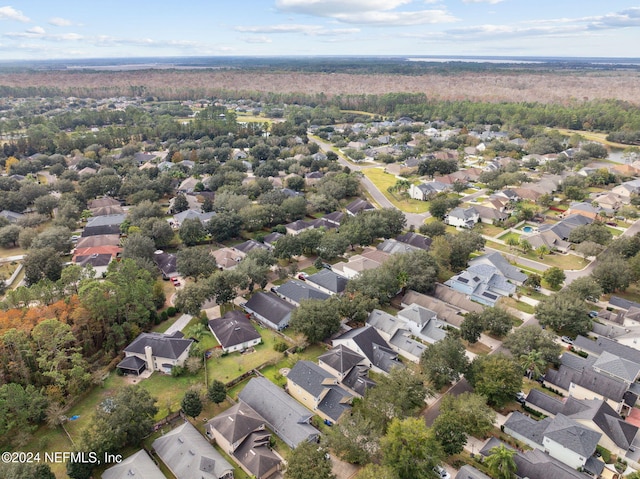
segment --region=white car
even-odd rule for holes
[[[435,471],[441,479],[451,479],[451,477],[450,473],[440,466],[436,466],[434,469],[434,473]]]

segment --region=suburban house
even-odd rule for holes
[[[198,431],[191,423],[186,422],[155,440],[152,444],[153,449],[177,479],[234,479],[234,468],[224,458]]]
[[[554,417],[558,414],[562,414],[595,431],[602,435],[599,444],[615,454],[621,456],[633,455],[636,451],[634,446],[640,443],[637,439],[639,427],[626,421],[607,403],[600,399],[577,399],[570,396],[564,401],[548,395],[539,390],[532,389],[526,399],[526,404],[548,416]]]
[[[417,337],[424,342],[432,344],[446,337],[446,332],[444,328],[445,324],[437,319],[437,313],[434,311],[416,304],[411,304],[397,313],[397,318],[404,321],[404,327],[410,331],[412,335]]]
[[[640,370],[635,360],[622,357],[613,352],[592,353],[586,358],[567,352],[561,356],[559,369],[549,369],[544,376],[544,383],[558,390],[565,395],[570,395],[577,399],[601,399],[607,402],[612,409],[620,414],[627,414],[630,408],[634,406],[638,397],[638,389],[635,381]],[[579,350],[590,346],[586,343],[596,343],[579,335],[574,342],[574,347]],[[614,342],[603,338],[598,338],[598,342],[604,340]],[[623,348],[634,349],[621,345],[617,345]]]
[[[268,248],[272,249],[274,248],[277,241],[284,236],[282,233],[274,232],[267,235],[263,238],[263,242]]]
[[[457,207],[452,210],[446,215],[445,220],[446,223],[452,226],[466,228],[472,228],[480,220],[480,216],[478,212],[474,207],[465,208]]]
[[[104,471],[101,475],[102,479],[129,479],[133,478],[152,479],[166,479],[166,477],[144,449],[135,453]]]
[[[92,253],[94,254],[82,255],[77,255],[73,257],[72,262],[77,265],[84,267],[93,267],[95,277],[100,277],[106,273],[108,269],[108,266],[114,258],[113,254],[108,254]]]
[[[439,181],[432,181],[430,182],[421,183],[417,185],[413,184],[410,187],[408,192],[410,197],[417,200],[423,201],[427,201],[434,196],[439,193],[448,190],[450,187],[450,185],[443,183]]]
[[[318,365],[329,373],[337,378],[339,383],[356,397],[362,397],[368,388],[375,386],[376,382],[368,377],[369,368],[365,364],[367,358],[342,345],[335,347],[318,357]]]
[[[368,257],[363,254],[361,255],[356,254],[350,257],[348,262],[341,262],[334,264],[332,268],[348,279],[352,279],[358,276],[361,272],[372,269],[378,268],[383,262]]]
[[[228,454],[233,457],[246,473],[258,479],[267,479],[280,469],[282,459],[270,447],[271,433],[265,429],[267,421],[246,404],[239,402],[215,417],[208,422],[206,428],[208,436],[215,440],[216,444]]]
[[[189,209],[173,215],[172,225],[174,228],[178,228],[188,219],[193,220],[197,219],[203,224],[205,224],[212,218],[216,215],[215,211],[204,213],[198,210],[192,209]]]
[[[82,237],[87,237],[99,235],[120,235],[121,233],[119,224],[113,224],[115,225],[110,225],[90,226],[92,227],[87,226],[84,228],[81,234]]]
[[[224,247],[217,250],[211,251],[211,255],[215,258],[217,266],[223,270],[229,270],[235,268],[239,262],[241,262],[244,257],[244,254],[237,252],[234,248]]]
[[[118,204],[115,205],[105,206],[90,209],[93,217],[111,215],[120,214],[124,214],[124,209]]]
[[[610,191],[615,194],[616,194],[620,197],[620,201],[625,204],[630,204],[631,196],[635,195],[640,193],[640,179],[635,179],[623,183],[615,187]]]
[[[483,264],[495,267],[507,280],[517,285],[521,285],[529,278],[518,268],[509,263],[504,257],[503,255],[498,252],[492,252],[477,257],[470,260],[469,265],[472,266]]]
[[[568,215],[574,214],[578,214],[586,217],[590,219],[595,221],[600,219],[600,214],[601,209],[599,206],[595,206],[588,202],[573,202],[570,206],[566,213]]]
[[[501,297],[507,297],[516,292],[516,285],[509,282],[505,276],[494,266],[486,264],[476,264],[469,267],[446,281],[445,284],[455,290],[469,296],[470,299],[485,305],[493,307]]]
[[[381,251],[387,254],[399,254],[410,253],[419,250],[418,248],[413,246],[406,243],[401,242],[391,238],[389,238],[378,244],[376,248]]]
[[[176,255],[171,253],[167,253],[161,250],[154,251],[153,260],[160,271],[162,275],[163,279],[168,279],[174,277],[178,275],[177,266],[177,259]]]
[[[285,225],[286,231],[287,234],[295,236],[306,230],[314,229],[315,227],[314,223],[309,221],[300,220],[296,220],[296,221],[289,223]]]
[[[194,340],[190,339],[185,339],[181,332],[177,331],[172,334],[168,335],[161,333],[142,333],[129,345],[124,349],[125,357],[116,367],[126,374],[133,374],[140,375],[144,370],[155,371],[160,371],[169,375],[174,366],[183,366],[188,356],[190,348]]]
[[[573,469],[584,468],[593,473],[601,471],[604,465],[592,465],[591,462],[598,462],[593,456],[602,434],[584,426],[562,414],[558,414],[553,418],[548,418],[538,421],[515,410],[504,424],[504,432],[521,441],[533,448],[542,450]]]
[[[256,249],[264,249],[268,250],[269,248],[264,244],[257,241],[253,239],[248,240],[232,247],[234,250],[242,255],[243,257],[247,255],[251,250]]]
[[[372,326],[368,325],[362,328],[353,329],[332,340],[332,345],[335,347],[342,345],[363,356],[366,360],[365,364],[375,372],[382,373],[389,373],[393,367],[405,367],[398,358],[398,354],[391,347]]]
[[[287,375],[287,392],[293,397],[323,419],[332,422],[337,422],[344,414],[350,410],[352,397],[346,390],[339,386],[337,378],[313,362],[300,359],[294,366]]]
[[[295,307],[281,298],[272,293],[256,292],[243,306],[244,309],[258,320],[267,326],[278,331],[283,329],[288,326],[291,314]]]
[[[429,251],[431,246],[432,242],[431,238],[414,232],[407,232],[409,233],[402,234],[396,237],[395,240],[401,242],[422,250]]]
[[[120,206],[120,202],[114,198],[105,196],[106,197],[98,198],[94,199],[87,202],[87,207],[92,211],[99,208],[113,206]]]
[[[534,449],[523,452],[517,452],[513,459],[517,468],[516,475],[521,478],[536,479],[585,479],[585,474],[573,468],[554,458],[547,453],[539,449]]]
[[[577,227],[592,223],[593,219],[580,214],[571,214],[555,224],[551,225],[542,224],[538,228],[538,232],[524,237],[535,249],[543,245],[547,247],[551,250],[556,250],[562,252],[567,252],[571,245],[568,241],[570,233]]]
[[[303,441],[317,442],[320,432],[309,423],[313,414],[289,395],[282,389],[264,377],[251,378],[238,397],[241,402],[249,406],[265,420],[268,427],[290,447],[294,448]]]
[[[99,246],[118,246],[120,243],[120,238],[119,234],[112,234],[110,235],[100,235],[83,237],[79,238],[76,244],[75,249],[79,249],[92,247]]]
[[[208,321],[208,326],[214,336],[222,348],[223,352],[227,353],[237,351],[241,351],[261,343],[261,337],[251,323],[246,314],[236,310],[230,310],[222,317],[212,319]]]
[[[323,268],[323,269],[305,278],[307,283],[322,291],[332,295],[335,294],[339,294],[343,293],[348,282],[347,278],[336,273],[329,269]]]
[[[461,467],[455,477],[455,479],[492,479],[482,472],[475,468],[469,465],[465,464],[465,465]]]
[[[274,288],[276,294],[281,298],[295,306],[299,306],[301,301],[310,299],[321,300],[329,299],[330,295],[299,280],[294,279]]]
[[[365,211],[371,211],[376,209],[371,203],[363,199],[359,198],[354,200],[345,207],[348,215],[354,216],[359,213]]]
[[[126,214],[114,214],[112,215],[107,215],[92,217],[87,220],[86,228],[92,228],[102,226],[118,226],[124,222],[126,218]]]
[[[494,208],[482,205],[474,205],[472,208],[478,213],[480,222],[491,224],[504,221],[509,218],[509,214]]]
[[[344,219],[345,215],[346,214],[340,211],[335,211],[330,213],[329,213],[322,217],[322,219],[329,223],[330,223],[336,226],[334,227],[339,227]]]

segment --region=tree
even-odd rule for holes
[[[187,390],[181,402],[181,408],[184,413],[191,417],[195,419],[202,411],[203,407],[202,401],[197,391],[193,390]]]
[[[531,273],[525,282],[526,286],[530,288],[536,289],[540,288],[542,279],[540,275],[533,273]]]
[[[49,465],[45,463],[39,463],[36,462],[32,463],[22,463],[4,464],[0,466],[0,476],[9,479],[56,479],[55,475],[51,470]]]
[[[594,223],[579,226],[570,232],[568,240],[573,243],[580,243],[588,241],[601,245],[607,244],[612,238],[612,233],[603,223],[597,222],[592,222]]]
[[[420,366],[425,375],[433,384],[436,389],[440,389],[446,385],[456,381],[465,373],[469,365],[465,352],[464,345],[457,339],[447,336],[447,337],[435,343],[428,345],[422,354],[420,360]]]
[[[538,351],[533,350],[526,354],[521,354],[519,358],[519,363],[529,379],[534,379],[538,377],[544,373],[546,369],[547,363],[544,359],[543,355]]]
[[[316,443],[306,441],[302,441],[291,453],[288,459],[287,467],[284,475],[285,479],[335,479],[335,475],[332,472],[332,464],[326,450],[321,446]]]
[[[390,421],[395,418],[403,418],[414,414],[423,407],[425,398],[430,392],[425,387],[421,377],[407,368],[399,366],[391,369],[389,374],[380,378],[377,382],[376,387],[367,390],[362,401],[356,409],[362,412],[368,419],[372,420],[378,430],[383,432]]]
[[[451,237],[447,236],[451,246],[451,252],[450,263],[452,268],[456,271],[466,268],[470,255],[475,251],[480,250],[484,247],[485,241],[483,237],[475,231],[465,230]]]
[[[460,453],[467,441],[467,435],[482,437],[486,435],[493,427],[496,415],[494,411],[486,404],[486,398],[480,395],[471,393],[464,393],[458,396],[447,395],[443,397],[440,406],[440,414],[436,419],[433,426],[436,437],[442,445],[445,453],[451,455]]]
[[[194,246],[205,238],[206,234],[205,230],[201,222],[198,218],[188,218],[184,220],[179,229],[179,237],[186,246]]]
[[[592,276],[602,289],[603,293],[607,294],[617,291],[623,291],[628,288],[633,278],[633,273],[628,262],[619,256],[607,253],[599,258],[596,266],[592,272]]]
[[[20,233],[23,229],[17,225],[6,225],[0,229],[0,246],[4,248],[13,247],[17,246],[19,238]]]
[[[492,334],[499,337],[506,335],[512,328],[514,323],[515,318],[505,311],[499,308],[492,307],[488,308],[485,308],[481,314],[482,321],[486,330],[487,330]]]
[[[99,408],[96,414],[98,423],[102,422],[101,418],[104,418],[104,423],[117,434],[120,446],[139,446],[144,438],[152,431],[155,416],[158,410],[155,405],[156,399],[145,389],[138,385],[124,387],[117,392],[110,403],[109,408]]]
[[[227,390],[225,384],[218,380],[214,380],[209,387],[207,394],[208,399],[215,404],[220,404],[226,400]]]
[[[421,225],[419,229],[419,232],[430,237],[443,236],[446,231],[446,225],[441,221],[432,221],[432,222]]]
[[[299,332],[305,335],[308,341],[313,343],[321,341],[338,331],[340,324],[340,315],[337,301],[332,299],[324,300],[303,300],[298,308],[293,310],[289,324],[292,330]]]
[[[449,208],[449,203],[447,197],[438,197],[440,198],[435,198],[430,202],[429,209],[429,213],[435,218],[442,220],[445,216]]]
[[[209,221],[206,226],[207,231],[215,241],[222,242],[235,237],[239,236],[242,226],[242,219],[239,214],[233,211],[222,211],[212,218]]]
[[[70,230],[66,227],[62,226],[54,226],[44,230],[33,239],[30,247],[34,249],[53,248],[58,253],[65,254],[69,252],[72,245],[70,240],[71,234]]]
[[[556,343],[554,334],[535,325],[527,325],[513,330],[503,341],[503,344],[514,356],[527,355],[532,352],[538,352],[546,363],[557,364],[561,351],[561,346]]]
[[[598,255],[602,252],[604,248],[603,246],[591,241],[584,241],[574,247],[575,251],[580,254],[585,258]]]
[[[208,276],[214,272],[217,268],[216,260],[210,253],[208,248],[202,247],[183,248],[176,254],[176,268],[183,276],[190,277],[197,281],[199,277],[203,277]]]
[[[559,288],[563,281],[565,280],[566,276],[563,270],[558,267],[551,267],[544,271],[542,276],[544,280],[548,283],[551,288],[555,289]]]
[[[326,438],[328,447],[343,460],[355,464],[364,464],[370,461],[371,458],[377,455],[379,448],[379,440],[381,436],[381,431],[376,426],[375,422],[369,419],[365,415],[365,411],[356,411],[350,415],[346,415],[335,425],[327,431]]]
[[[40,214],[48,216],[52,216],[54,210],[58,205],[59,200],[55,197],[50,195],[45,195],[37,198],[34,202],[34,206],[37,212]]]
[[[588,300],[597,301],[599,297],[603,294],[603,290],[593,277],[586,276],[575,279],[568,287],[568,290],[576,294],[576,295],[584,300]]]
[[[379,306],[378,302],[375,298],[371,298],[359,292],[346,295],[342,295],[338,297],[338,309],[340,316],[350,322],[358,324],[364,324],[366,321],[371,311]]]
[[[175,196],[172,207],[172,213],[176,214],[180,213],[189,209],[189,204],[187,199],[184,194],[180,193]]]
[[[23,263],[25,274],[25,280],[28,285],[32,285],[45,278],[56,282],[60,277],[62,270],[62,260],[56,251],[50,247],[39,249],[31,249],[24,259]]]
[[[505,242],[509,247],[510,250],[512,250],[520,244],[520,243],[517,237],[509,236],[505,241]]]
[[[136,259],[141,259],[152,260],[155,250],[155,244],[152,239],[139,233],[132,233],[123,241],[123,250],[122,254],[123,258]]]
[[[399,479],[397,475],[394,470],[388,467],[370,463],[360,470],[355,477],[355,479]]]
[[[522,386],[522,372],[518,364],[513,360],[503,354],[493,354],[486,356],[477,356],[472,363],[466,376],[469,383],[473,386],[476,393],[481,394],[487,398],[488,403],[500,408],[513,399],[516,393],[519,392]]]
[[[144,223],[143,232],[145,235],[150,237],[154,242],[156,248],[161,249],[169,246],[174,237],[174,232],[168,222],[162,219],[151,219],[153,220],[148,220]]]
[[[460,337],[472,344],[476,343],[480,338],[482,333],[485,329],[485,325],[483,319],[479,313],[469,312],[465,317],[460,326]]]
[[[541,325],[552,328],[557,331],[566,329],[574,335],[584,334],[591,330],[591,319],[588,315],[589,309],[585,301],[571,291],[564,290],[554,295],[545,298],[539,302],[535,309],[535,314]]]
[[[382,464],[394,470],[400,479],[427,478],[434,476],[433,469],[440,464],[444,456],[442,449],[432,429],[427,428],[423,418],[412,418],[400,419],[396,418],[390,423],[387,433],[381,440]]]
[[[525,254],[531,251],[533,248],[531,244],[528,240],[524,239],[520,239],[519,244],[520,247]]]
[[[293,176],[288,178],[286,184],[288,186],[286,187],[295,191],[303,191],[305,186],[305,179],[299,176]]]
[[[509,448],[506,445],[502,444],[493,448],[489,451],[490,455],[485,458],[485,463],[494,477],[497,479],[510,479],[514,476],[517,469],[516,463],[513,459],[517,452],[516,450]]]
[[[548,255],[550,252],[549,248],[545,245],[541,245],[535,249],[535,252],[541,260],[544,256],[544,255]]]

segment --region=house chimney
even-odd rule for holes
[[[152,372],[154,371],[154,367],[152,350],[151,346],[145,346],[145,356],[147,365],[147,369]]]

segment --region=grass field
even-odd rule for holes
[[[584,137],[585,139],[598,142],[611,147],[624,149],[629,147],[629,145],[613,142],[606,140],[607,134],[603,133],[599,133],[584,131],[573,130],[558,128],[555,129],[563,134],[568,135],[572,135],[576,133]]]
[[[473,227],[474,231],[478,231],[482,234],[493,237],[504,233],[506,231],[502,228],[491,224],[483,223],[478,223]]]
[[[429,209],[429,203],[409,198],[397,193],[392,194],[386,190],[397,183],[397,178],[393,175],[384,172],[383,168],[368,168],[362,170],[363,174],[370,179],[382,194],[395,206],[402,211],[410,213],[426,213]]]
[[[498,238],[506,243],[509,238],[513,238],[519,241],[521,236],[520,234],[510,231],[506,233],[498,237]]]
[[[554,254],[546,255],[541,260],[535,252],[530,252],[526,254],[516,250],[510,250],[509,247],[492,241],[487,241],[486,246],[511,254],[516,258],[516,263],[519,257],[527,259],[552,266],[556,266],[564,270],[581,269],[590,263],[586,260],[573,254]]]

